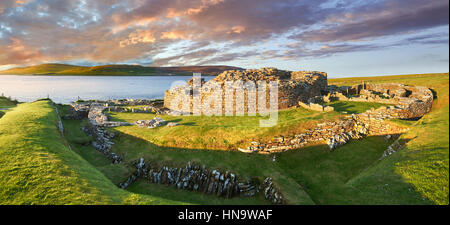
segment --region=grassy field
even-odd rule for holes
[[[182,202],[172,201],[149,195],[138,195],[119,189],[98,170],[77,154],[69,149],[65,140],[61,137],[57,128],[57,116],[53,106],[49,101],[38,101],[33,103],[21,104],[7,113],[0,120],[0,204],[126,204],[182,204]]]
[[[376,83],[394,82],[431,87],[436,95],[432,112],[417,121],[394,121],[410,127],[409,131],[399,138],[408,144],[400,151],[380,161],[381,155],[393,141],[374,136],[348,143],[332,152],[324,145],[311,146],[278,154],[275,163],[270,155],[246,154],[234,150],[239,146],[244,146],[253,140],[265,141],[279,135],[287,135],[303,131],[324,120],[332,120],[345,115],[341,112],[356,113],[381,106],[379,104],[350,102],[332,102],[337,112],[321,113],[298,108],[279,112],[278,125],[272,128],[259,128],[259,117],[185,117],[163,116],[166,120],[180,123],[178,127],[149,129],[132,126],[111,129],[117,133],[113,152],[124,154],[124,163],[114,165],[90,145],[92,138],[85,135],[81,128],[86,121],[74,120],[64,120],[65,133],[64,138],[59,135],[56,124],[56,113],[49,101],[21,104],[12,108],[0,119],[0,204],[223,204],[267,204],[261,194],[253,198],[237,198],[227,199],[186,191],[178,191],[173,187],[151,184],[141,179],[124,191],[115,186],[134,171],[132,163],[143,156],[154,165],[184,166],[188,161],[235,172],[240,177],[247,179],[255,178],[261,180],[268,176],[272,177],[290,204],[449,204],[449,107],[449,74],[420,75],[333,79],[328,83],[340,85],[358,84],[362,81]],[[143,119],[153,119],[154,114],[111,113],[113,120],[134,122]]]

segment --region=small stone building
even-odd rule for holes
[[[198,112],[207,113],[202,105],[209,105],[212,107],[224,114],[226,113],[226,109],[230,109],[229,100],[231,95],[233,99],[232,104],[233,113],[236,113],[237,106],[244,107],[244,113],[255,112],[259,112],[260,99],[265,99],[266,108],[270,108],[270,89],[272,84],[276,83],[278,91],[278,95],[277,99],[278,109],[285,109],[293,106],[297,106],[299,101],[305,102],[316,96],[320,96],[327,91],[327,74],[323,72],[309,71],[300,71],[294,72],[275,69],[277,68],[261,68],[263,69],[235,70],[226,71],[220,74],[215,78],[207,82],[202,80],[199,94],[194,96],[195,82],[191,79],[188,84],[175,87],[165,92],[164,102],[164,106],[175,111],[184,112],[189,111],[189,113]],[[258,82],[262,82],[266,84],[266,98],[260,98],[264,92],[257,92]],[[233,89],[229,93],[226,84],[229,83],[234,83]],[[240,89],[236,86],[241,81],[245,88]],[[188,102],[189,108],[183,108],[182,104]],[[213,93],[213,88],[217,88],[221,90],[217,95],[217,90]],[[198,95],[198,100],[193,97]],[[251,86],[252,82],[255,86]]]

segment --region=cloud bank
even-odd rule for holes
[[[224,64],[235,60],[264,59],[296,60],[306,57],[324,57],[336,54],[377,49],[414,43],[427,45],[440,44],[448,44],[448,31],[437,35],[424,35],[427,30],[448,26],[449,14],[449,0],[384,0],[372,1],[326,0],[303,1],[293,0],[97,0],[93,1],[83,0],[1,0],[0,5],[0,65],[26,65],[47,62],[85,62],[102,64],[107,63],[128,63],[132,62],[157,66]],[[385,44],[386,40],[391,40],[390,44]]]

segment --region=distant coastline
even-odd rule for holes
[[[215,76],[226,70],[243,70],[243,68],[228,66],[191,66],[169,67],[148,67],[137,65],[109,65],[88,67],[63,64],[43,64],[39,65],[14,68],[0,71],[0,75],[17,75],[40,76],[192,76],[192,73],[201,73],[205,76]]]

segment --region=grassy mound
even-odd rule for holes
[[[57,115],[50,101],[38,101],[38,102],[22,104],[6,114],[0,121],[0,204],[7,204],[168,204],[181,203],[155,197],[133,194],[118,188],[100,172],[81,157],[66,146],[65,141],[60,135],[57,126]]]

